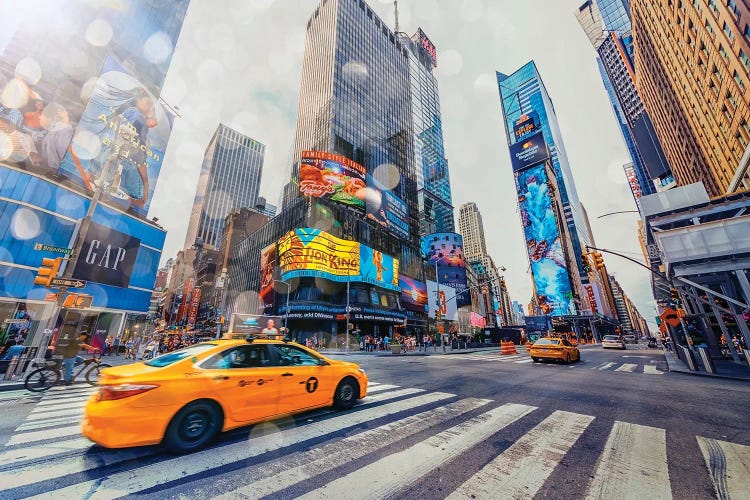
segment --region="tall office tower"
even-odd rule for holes
[[[624,333],[629,333],[633,331],[633,325],[630,316],[627,303],[629,300],[623,289],[613,275],[609,275],[609,280],[612,285],[612,293],[618,318],[621,325],[622,325]]]
[[[578,196],[552,102],[547,92],[534,61],[531,61],[510,75],[497,72],[497,76],[504,119],[504,123],[509,146],[524,143],[537,132],[542,131],[543,141],[549,149],[549,154],[555,174],[565,219],[574,253],[574,260],[577,268],[575,271],[581,280],[587,280],[587,274],[583,269],[581,257],[584,247],[591,244],[593,238],[582,215]]]
[[[636,85],[678,183],[682,185],[702,181],[711,197],[750,187],[750,177],[747,166],[750,155],[750,94],[747,89],[750,84],[750,3],[746,0],[699,0],[691,1],[655,0],[631,0],[631,11],[635,44]]]
[[[199,238],[204,245],[209,245],[215,249],[219,247],[225,217],[235,209],[245,207],[255,207],[257,202],[263,167],[265,147],[264,145],[220,123],[205,152],[185,242],[185,248],[191,248]]]
[[[420,27],[415,35],[409,38],[404,33],[398,33],[398,40],[409,49],[409,71],[415,163],[417,179],[420,236],[436,233],[450,233],[455,231],[453,208],[448,164],[445,154],[437,81],[432,72],[437,64],[437,53],[435,47]]]
[[[588,0],[577,9],[576,16],[597,52],[597,64],[625,143],[632,161],[632,167],[625,170],[637,205],[641,196],[651,194],[674,185],[674,179],[654,130],[650,119],[636,90],[632,56],[633,52],[633,39],[628,9],[622,0]]]
[[[468,202],[461,206],[459,212],[459,232],[463,238],[464,248],[464,255],[467,261],[480,260],[487,252],[481,213],[474,202]]]

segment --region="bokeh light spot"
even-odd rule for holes
[[[15,239],[26,240],[36,237],[40,232],[41,224],[39,218],[34,211],[24,207],[20,207],[15,212],[11,220],[11,231]]]
[[[96,19],[89,24],[86,30],[85,37],[88,43],[95,46],[102,47],[107,45],[111,41],[113,34],[112,28],[108,22],[102,19]]]
[[[172,52],[172,42],[169,36],[165,33],[161,32],[157,32],[149,37],[144,44],[143,50],[145,58],[149,61],[155,64],[159,64],[167,60],[170,56]]]

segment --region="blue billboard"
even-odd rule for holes
[[[429,265],[434,268],[437,263],[438,273],[438,280],[441,285],[446,285],[456,289],[456,302],[458,307],[472,304],[470,293],[461,293],[467,290],[466,265],[463,249],[463,243],[462,236],[457,233],[434,233],[423,237],[421,241],[422,253]]]
[[[516,173],[516,183],[520,213],[533,277],[535,291],[539,307],[544,315],[560,315],[571,314],[575,311],[568,271],[563,251],[561,234],[553,210],[552,201],[548,186],[546,167],[543,163]]]

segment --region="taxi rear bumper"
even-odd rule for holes
[[[95,443],[106,448],[120,448],[153,445],[161,443],[168,424],[172,417],[180,408],[165,406],[154,408],[135,408],[126,404],[127,399],[112,401],[99,401],[95,394],[86,405],[81,431],[84,436]]]

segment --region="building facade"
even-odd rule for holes
[[[750,188],[746,154],[750,138],[750,95],[747,90],[750,83],[750,4],[744,0],[697,0],[693,2],[665,0],[632,0],[630,4],[635,42],[634,57],[637,89],[654,124],[655,129],[676,179],[681,186],[702,181],[710,196],[718,196],[731,191]]]
[[[244,207],[255,207],[259,197],[259,191],[262,174],[265,149],[264,145],[224,125],[220,124],[206,149],[186,236],[185,249],[199,241],[216,249],[221,241],[221,235],[225,217],[234,209]]]
[[[609,279],[618,319],[622,328],[623,334],[631,334],[634,332],[633,321],[632,323],[628,305],[629,299],[620,285],[613,275],[609,275]]]
[[[469,202],[462,205],[459,210],[459,232],[463,236],[464,246],[464,254],[467,260],[471,261],[479,259],[488,254],[485,241],[483,224],[481,214],[474,202]]]

